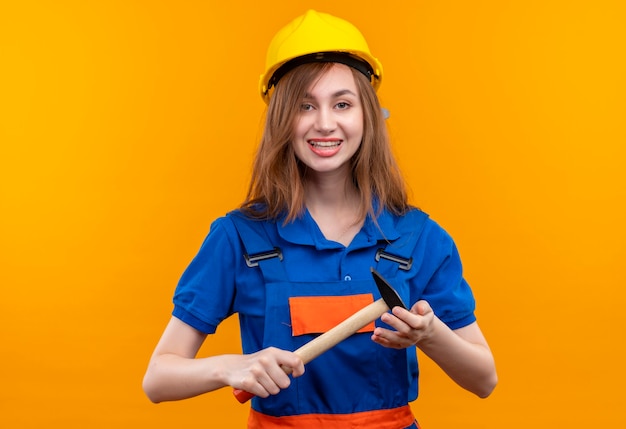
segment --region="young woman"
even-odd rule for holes
[[[275,36],[268,51],[266,72],[261,79],[261,93],[268,106],[265,129],[255,160],[248,196],[240,208],[215,221],[199,252],[184,273],[175,292],[173,315],[155,350],[144,379],[144,390],[153,402],[184,399],[228,386],[255,394],[249,420],[250,428],[418,428],[408,404],[418,396],[416,346],[435,361],[457,384],[481,397],[489,396],[497,381],[493,357],[474,316],[474,298],[463,276],[459,255],[451,237],[424,213],[408,205],[404,182],[391,152],[385,120],[375,92],[382,79],[382,66],[371,54],[360,32],[347,21],[311,10],[285,27]],[[293,351],[379,297],[369,267],[382,273],[411,309],[398,307],[307,364]],[[244,355],[195,356],[208,334],[213,334],[221,321],[235,313],[239,315]]]

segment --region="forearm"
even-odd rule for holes
[[[188,398],[212,391],[226,386],[222,368],[225,362],[229,359],[229,355],[224,355],[205,358],[187,358],[172,354],[163,354],[154,357],[151,361],[143,380],[143,388],[150,400],[156,403],[166,401],[171,401]]]
[[[493,355],[476,324],[454,331],[447,327],[442,321],[435,317],[433,321],[434,326],[430,335],[420,340],[417,345],[420,350],[440,366],[449,377],[462,387],[482,398],[487,397],[493,390],[497,382],[497,377]]]

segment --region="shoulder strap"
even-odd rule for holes
[[[397,278],[399,271],[409,271],[413,265],[413,253],[428,218],[427,214],[417,209],[413,209],[399,219],[396,227],[400,234],[400,238],[392,243],[388,243],[384,248],[379,248],[376,253],[377,269],[382,274],[388,276],[389,280]],[[408,390],[408,400],[412,401],[416,399],[418,388],[418,372],[417,355],[414,345],[406,349],[407,369],[407,378],[410,386]]]
[[[245,217],[241,212],[234,211],[227,214],[232,221],[237,231],[245,250],[243,257],[248,267],[252,268],[259,267],[266,282],[286,280],[286,273],[281,263],[283,259],[282,249],[273,245],[265,228],[266,222]]]
[[[428,217],[426,213],[414,208],[401,217],[396,225],[396,229],[400,232],[401,237],[396,241],[378,249],[375,256],[378,271],[384,274],[391,275],[395,275],[398,269],[408,271],[411,269],[413,262],[413,252],[416,246]]]

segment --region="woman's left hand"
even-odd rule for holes
[[[394,307],[391,313],[386,313],[381,316],[381,320],[390,328],[376,327],[371,337],[374,342],[383,346],[395,349],[402,349],[415,345],[426,355],[439,365],[457,384],[481,397],[486,397],[491,393],[497,382],[497,377],[493,357],[486,341],[476,321],[453,331],[436,316],[428,302],[421,300],[414,304],[410,311],[400,307]]]
[[[372,340],[380,345],[391,348],[400,349],[409,347],[429,338],[433,334],[435,317],[431,307],[427,301],[421,300],[414,304],[410,311],[400,307],[394,307],[391,313],[386,313],[382,315],[381,320],[396,330],[396,331],[380,327],[376,327],[372,335]]]

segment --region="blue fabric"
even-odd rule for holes
[[[243,353],[252,353],[270,345],[292,350],[309,341],[312,336],[292,337],[289,326],[290,322],[286,298],[294,295],[303,296],[331,294],[346,295],[368,292],[378,296],[369,268],[376,265],[374,258],[377,249],[386,247],[386,251],[404,256],[401,251],[412,231],[401,218],[384,211],[378,220],[378,226],[369,218],[348,247],[326,240],[308,212],[294,222],[284,225],[282,221],[264,223],[262,230],[271,244],[281,248],[284,258],[281,263],[277,258],[260,264],[271,269],[249,268],[242,257],[246,253],[231,217],[234,213],[216,220],[198,253],[182,276],[174,296],[174,316],[205,333],[213,333],[222,320],[234,313],[239,313]],[[414,349],[398,351],[376,345],[369,338],[369,334],[357,334],[308,364],[306,373],[280,394],[264,400],[253,399],[253,408],[274,416],[308,413],[346,413],[401,406],[417,397],[417,363]],[[453,330],[475,322],[474,309],[475,305],[471,290],[463,278],[459,254],[451,237],[432,220],[424,217],[425,223],[412,252],[413,265],[409,271],[396,270],[396,274],[389,279],[409,307],[421,298],[427,300],[438,317]],[[260,237],[253,245],[262,250],[265,245]],[[406,371],[394,371],[389,368],[406,368]]]

